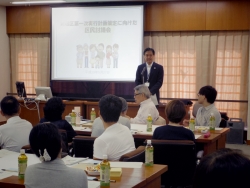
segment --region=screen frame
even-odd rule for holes
[[[52,98],[53,97],[51,88],[50,87],[46,87],[38,86],[34,88],[36,89],[35,90],[37,97],[42,94],[43,95],[45,96],[45,99]]]
[[[136,86],[135,81],[109,81],[111,82],[104,81],[100,81],[78,80],[52,80],[52,70],[50,69],[50,86],[53,93],[53,96],[61,97],[62,99],[69,100],[84,100],[97,101],[101,98],[100,94],[99,96],[90,96],[90,95],[83,92],[73,92],[72,93],[71,88],[78,88],[83,86],[81,85],[94,84],[99,84],[97,83],[104,85],[104,86],[108,84],[119,86],[119,88],[125,88],[122,92],[122,89],[119,94],[115,91],[110,92],[110,90],[106,92],[107,88],[103,90],[104,94],[102,92],[102,96],[105,94],[113,94],[122,97],[127,101],[130,102],[134,102],[134,94],[133,90],[135,86]],[[146,6],[147,2],[104,2],[100,5],[100,3],[92,2],[88,2],[90,3],[69,4],[53,5],[49,6],[51,7],[51,14],[52,15],[52,9],[52,8],[63,7],[87,7],[110,6],[142,6],[143,11],[142,36],[141,41],[142,49],[141,53],[142,57],[142,61],[141,64],[144,63],[143,53],[144,49],[144,38],[145,28],[144,30],[145,22],[145,4]],[[52,52],[52,32],[50,32],[50,55]],[[52,66],[52,56],[50,56],[50,67]],[[53,16],[51,16],[50,26],[52,29],[52,17]],[[66,91],[62,89],[67,88],[69,89]],[[136,75],[136,71],[134,74]],[[129,93],[128,95],[128,91],[129,89]]]

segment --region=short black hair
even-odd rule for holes
[[[120,98],[114,95],[109,94],[102,97],[99,102],[100,115],[101,115],[103,120],[108,123],[109,122],[117,122],[120,116],[120,114],[122,110],[122,102]]]
[[[217,150],[217,151],[209,155],[204,156],[201,160],[199,164],[196,168],[196,171],[194,176],[194,180],[193,187],[196,188],[219,188],[240,187],[249,187],[245,185],[249,185],[248,179],[250,175],[250,160],[245,156],[244,156],[240,150],[234,150],[227,148]]]
[[[44,112],[44,116],[47,121],[54,121],[61,120],[62,118],[62,113],[64,112],[65,108],[65,104],[63,104],[62,99],[58,97],[52,97],[54,98],[50,98],[45,104],[44,109],[43,107]]]
[[[217,96],[217,92],[215,88],[209,85],[205,86],[201,88],[200,87],[199,93],[200,95],[204,95],[206,98],[208,103],[209,102],[211,104],[213,104]]]
[[[184,118],[186,114],[186,111],[185,106],[183,102],[179,100],[173,100],[171,101],[166,104],[165,111],[167,117],[170,122],[176,123],[180,123]]]
[[[146,55],[144,54],[148,51],[152,51],[153,55],[155,55],[155,52],[153,48],[149,48],[149,47],[145,49],[143,54]]]
[[[48,122],[44,122],[46,123],[41,123],[33,127],[30,133],[29,138],[30,145],[33,152],[39,157],[40,157],[39,149],[41,153],[41,155],[43,155],[44,151],[44,149],[46,149],[51,158],[51,161],[57,158],[59,153],[61,150],[61,136],[58,129],[55,124]]]
[[[11,96],[5,96],[1,101],[0,106],[2,111],[4,115],[11,116],[15,115],[19,112],[20,106],[18,101],[15,97]]]

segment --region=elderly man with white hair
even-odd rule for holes
[[[135,118],[131,118],[130,121],[131,123],[146,124],[147,122],[148,113],[149,114],[151,114],[153,120],[153,124],[159,117],[159,113],[155,105],[150,98],[151,94],[147,86],[143,85],[139,85],[134,88],[134,94],[135,102],[138,104],[140,104],[140,107]]]
[[[127,126],[130,130],[131,125],[130,124],[130,120],[129,120],[127,115],[126,114],[128,107],[127,103],[125,99],[121,97],[119,97],[122,102],[122,109],[118,122],[121,124]],[[93,123],[91,136],[94,137],[98,137],[104,132],[104,128],[102,120],[101,120],[99,116],[98,118],[95,119]]]

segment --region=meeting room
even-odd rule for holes
[[[250,175],[250,105],[248,101],[250,90],[249,76],[250,50],[250,1],[244,0],[136,0],[45,0],[0,0],[0,76],[0,187],[25,188],[65,187],[100,188],[108,187],[167,188],[248,187],[247,179]]]

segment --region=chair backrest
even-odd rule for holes
[[[166,125],[166,121],[163,117],[159,116],[157,120],[154,122],[152,123],[155,125]]]
[[[30,145],[26,145],[21,148],[22,149],[26,150],[25,151],[25,153],[33,154],[34,153],[31,148]]]
[[[121,156],[119,160],[119,161],[123,161],[138,162],[143,162],[144,164],[145,160],[145,146],[140,146],[135,150]]]
[[[68,144],[67,131],[62,129],[59,129],[60,135],[61,133],[62,143],[62,152],[68,153]]]
[[[154,163],[157,164],[163,164],[168,165],[168,171],[163,174],[161,179],[162,183],[166,188],[172,186],[188,186],[192,184],[192,180],[196,166],[196,151],[195,144],[193,141],[183,140],[152,140],[152,144],[154,148]]]
[[[73,145],[75,157],[86,157],[93,158],[93,148],[94,142],[96,138],[97,137],[83,136],[77,136],[73,138]]]

